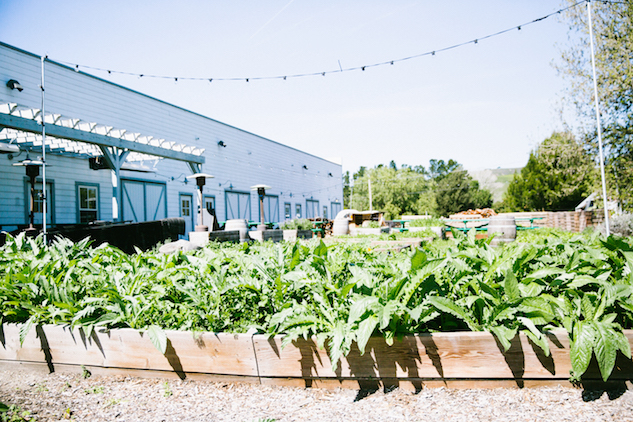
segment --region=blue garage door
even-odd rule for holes
[[[317,200],[313,200],[309,199],[307,200],[306,201],[306,218],[310,219],[314,219],[315,218],[320,217],[319,210],[319,201]]]
[[[342,210],[342,204],[339,202],[331,202],[331,214],[330,218],[333,219],[335,218],[338,213]]]
[[[122,214],[125,221],[141,222],[146,221],[151,221],[166,218],[167,214],[166,197],[166,184],[139,180],[122,179],[123,200],[122,201]]]
[[[264,207],[266,222],[275,222],[275,223],[280,221],[279,216],[279,197],[272,195],[264,195]]]
[[[250,193],[233,191],[225,191],[226,216],[226,220],[235,219],[242,219],[251,220]]]

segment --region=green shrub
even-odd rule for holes
[[[444,222],[440,219],[438,218],[433,217],[429,218],[419,219],[414,219],[409,222],[409,227],[442,227],[444,226]]]
[[[310,220],[306,219],[294,219],[292,220],[288,220],[280,224],[280,229],[285,230],[310,230],[313,228],[313,224]]]

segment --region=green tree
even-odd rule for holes
[[[597,174],[595,164],[588,153],[574,138],[570,133],[555,133],[540,144],[530,155],[527,165],[512,180],[504,197],[504,208],[515,211],[527,211],[546,210],[550,211],[571,210],[594,190]]]
[[[429,213],[434,213],[434,201],[429,195],[430,189],[429,182],[425,176],[408,167],[397,169],[394,164],[389,166],[379,165],[372,169],[361,168],[362,172],[360,171],[354,174],[353,197],[351,203],[352,208],[365,210],[370,208],[369,201],[369,180],[371,179],[373,200],[372,205],[373,209],[382,211],[387,219],[397,218],[403,214],[416,214],[422,211]]]
[[[428,173],[431,178],[438,181],[452,172],[461,168],[460,164],[454,160],[450,159],[446,162],[442,160],[431,159],[429,163],[429,168]]]
[[[342,178],[343,186],[343,207],[347,210],[350,206],[351,189],[350,184],[350,175],[349,171],[346,171]]]
[[[598,94],[605,151],[605,171],[610,179],[609,188],[610,194],[618,196],[623,207],[629,210],[633,209],[633,44],[633,1],[625,0],[614,2],[591,2],[592,9]],[[569,9],[564,16],[570,31],[570,43],[562,54],[562,61],[557,67],[560,73],[570,81],[570,86],[565,95],[567,102],[572,105],[577,112],[580,122],[579,130],[585,142],[590,146],[593,154],[597,154],[597,131],[595,115],[595,104],[590,51],[589,28],[585,3]],[[567,0],[571,5],[577,0]]]
[[[440,176],[437,185],[436,195],[437,211],[440,215],[445,216],[470,209],[477,208],[484,208],[492,206],[492,194],[488,191],[479,188],[479,183],[471,178],[465,170],[454,170],[446,174]]]
[[[430,165],[428,170],[422,165],[411,166],[403,164],[399,170],[393,160],[388,166],[378,165],[372,169],[361,167],[353,176],[353,184],[351,190],[350,208],[366,210],[370,208],[369,201],[369,181],[371,180],[372,189],[373,209],[382,211],[387,219],[394,219],[404,214],[431,215],[446,215],[471,208],[482,208],[492,206],[492,196],[490,192],[479,187],[479,183],[471,178],[455,160],[430,160]]]

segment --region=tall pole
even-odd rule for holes
[[[263,188],[258,188],[258,194],[260,205],[260,225],[258,225],[257,230],[260,231],[266,230],[267,227],[265,223],[264,199],[265,195],[265,189]]]
[[[595,106],[596,114],[598,136],[600,165],[602,184],[602,188],[604,207],[604,215],[606,231],[606,235],[610,236],[609,217],[607,206],[607,195],[605,174],[604,165],[604,159],[602,141],[600,116],[596,72],[593,36],[591,10],[591,1],[587,1],[587,9],[589,26],[592,64],[594,87]]]
[[[352,179],[351,190],[350,196],[349,207],[351,209],[353,209],[353,192],[354,182]]]
[[[46,56],[41,56],[41,113],[42,135],[42,165],[43,187],[42,191],[43,213],[43,220],[42,224],[43,228],[43,236],[44,244],[47,244],[47,196],[46,173],[46,140],[45,117],[45,72],[44,74]]]

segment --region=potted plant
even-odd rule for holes
[[[280,227],[283,231],[283,239],[286,241],[294,241],[298,239],[309,239],[313,237],[312,228],[313,226],[311,221],[307,219],[294,219],[292,220],[288,220],[280,224]]]

